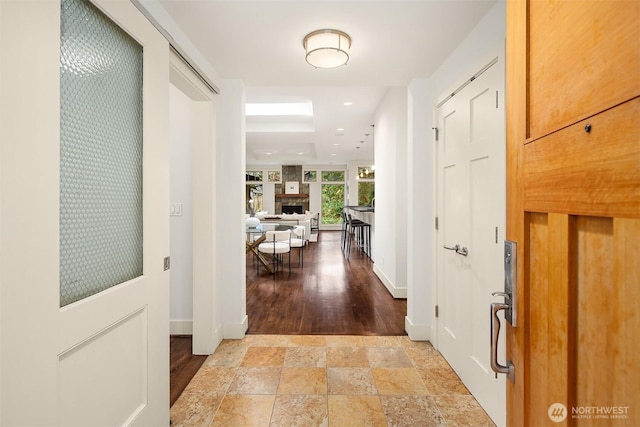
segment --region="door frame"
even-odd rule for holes
[[[192,286],[193,290],[192,301],[193,312],[192,323],[192,354],[211,355],[222,340],[222,331],[216,326],[218,322],[216,274],[217,267],[216,246],[216,211],[215,207],[216,176],[215,172],[216,156],[216,130],[214,93],[200,80],[180,56],[172,50],[170,56],[170,83],[191,100],[191,118],[195,124],[192,128],[191,151],[192,231],[192,261],[193,277]]]
[[[488,67],[497,61],[506,64],[506,49],[504,41],[490,49],[476,61],[468,69],[473,71],[462,74],[465,77],[460,77],[436,98],[436,102],[433,107],[432,116],[432,122],[436,127],[438,123],[438,110],[452,94],[461,89],[468,84],[469,76],[475,75],[482,70],[490,68]],[[433,199],[434,211],[436,218],[438,215],[438,197],[437,190],[438,158],[437,147],[434,136],[432,147],[432,164],[434,188]],[[434,267],[433,275],[434,283],[436,284],[433,288],[433,300],[437,306],[439,301],[438,286],[439,275],[438,266],[438,237],[436,234],[433,244],[434,257],[433,262]],[[438,317],[434,316],[435,320],[435,325],[430,340],[436,349],[438,348]],[[505,93],[502,99],[506,102],[506,74],[503,84],[503,89]],[[497,290],[502,290],[502,284],[497,284]],[[502,236],[506,235],[506,229],[502,231]],[[501,184],[507,185],[505,175],[505,181]]]
[[[504,156],[500,186],[505,198],[504,203],[505,209],[502,226],[497,237],[499,242],[504,241],[507,232],[506,213],[507,206],[506,193],[507,182],[506,145],[506,43],[502,41],[491,48],[471,66],[467,68],[467,72],[437,98],[433,110],[433,121],[435,128],[439,126],[438,118],[439,109],[456,93],[471,83],[472,79],[467,76],[472,76],[474,80],[492,67],[502,67],[502,81],[499,89],[501,93],[499,97],[505,115],[504,120],[504,128],[501,133],[502,143],[501,155]],[[440,292],[440,282],[442,278],[440,259],[442,230],[439,224],[433,243],[434,257],[434,280],[433,295],[436,306],[442,307],[442,296]],[[439,160],[438,145],[434,142],[432,150],[433,156],[433,167],[435,191],[433,196],[435,211],[435,216],[440,220],[444,219],[440,217],[439,188]],[[436,316],[431,341],[436,349],[439,349],[439,334],[442,318]],[[498,347],[502,351],[501,360],[506,356],[506,340]],[[502,291],[503,283],[499,280],[494,284],[495,291]],[[501,403],[504,407],[504,418],[498,422],[503,422],[506,417],[507,402],[506,397]],[[490,321],[488,304],[486,308],[487,313],[486,322]],[[491,339],[490,335],[486,335],[487,343]]]

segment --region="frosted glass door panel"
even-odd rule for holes
[[[61,45],[60,68],[61,77],[60,224],[60,305],[64,306],[141,275],[143,271],[142,166],[142,69],[143,51],[139,44],[87,0],[61,0]]]

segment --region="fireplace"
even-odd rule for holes
[[[282,208],[282,213],[285,214],[302,214],[303,212],[303,206],[301,205],[283,205]]]

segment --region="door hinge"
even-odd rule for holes
[[[439,228],[439,224],[438,217],[435,217],[435,229],[438,230]]]
[[[164,258],[164,271],[166,271],[170,269],[170,258],[169,256]]]
[[[500,108],[499,107],[499,93],[500,92],[496,91],[496,109]]]
[[[437,305],[435,305],[435,317],[438,318],[439,316],[439,306]]]
[[[439,137],[439,132],[437,127],[432,127],[432,128],[435,132],[435,141],[438,141]]]

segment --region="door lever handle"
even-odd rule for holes
[[[504,292],[492,292],[492,296],[499,296],[504,297],[508,302],[511,298],[511,297],[508,293]]]
[[[468,249],[465,247],[460,247],[459,243],[458,245],[457,243],[456,245],[452,247],[445,245],[443,245],[443,248],[448,250],[452,250],[456,252],[458,254],[462,255],[466,257],[468,254]]]

